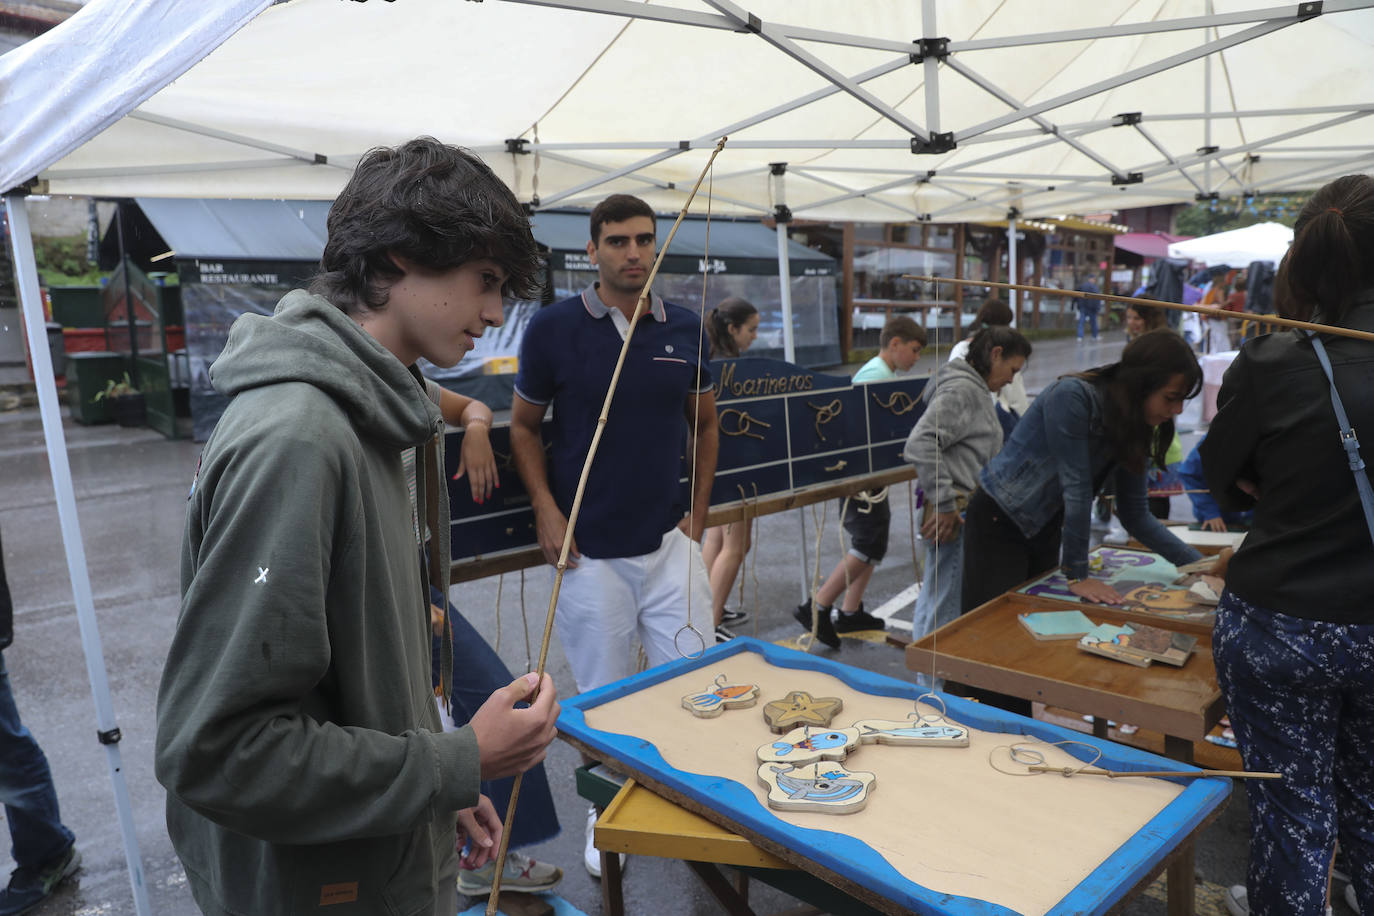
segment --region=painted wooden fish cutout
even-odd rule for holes
[[[713,718],[718,716],[726,709],[753,707],[757,703],[759,687],[753,684],[728,684],[726,674],[719,674],[712,685],[701,692],[687,695],[682,698],[682,706],[701,718]]]
[[[805,726],[789,732],[779,740],[767,745],[760,746],[757,751],[757,758],[760,763],[785,763],[797,766],[824,760],[833,761],[843,760],[860,745],[860,732],[855,728],[832,729],[818,729]]]
[[[788,693],[784,699],[771,701],[765,704],[763,715],[771,730],[780,734],[800,726],[828,727],[836,714],[843,708],[842,700],[837,697],[814,697],[805,691],[793,691]]]
[[[768,789],[767,803],[772,809],[789,811],[808,811],[833,814],[847,814],[862,810],[875,786],[876,778],[873,773],[850,771],[836,762],[821,762],[798,767],[768,763],[759,766],[758,775],[760,783]]]
[[[965,728],[945,722],[933,723],[909,720],[865,719],[854,722],[852,728],[858,731],[861,742],[865,744],[882,744],[904,746],[924,746],[965,747],[969,745],[969,732]]]

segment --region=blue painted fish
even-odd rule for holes
[[[966,747],[969,743],[969,734],[967,729],[957,725],[929,717],[924,720],[914,719],[914,714],[905,720],[883,719],[868,719],[855,722],[852,727],[859,733],[861,742],[868,744],[879,744],[901,746]]]
[[[772,744],[775,756],[783,757],[795,750],[806,751],[813,751],[826,750],[845,746],[851,740],[850,736],[840,732],[831,732],[814,736],[809,734],[800,741],[793,742],[779,741]]]
[[[933,740],[958,738],[966,734],[965,729],[944,725],[914,725],[891,728],[879,728],[864,723],[861,727],[861,738],[866,741],[881,740],[885,738],[902,739],[900,738]]]
[[[771,771],[776,774],[777,787],[788,794],[790,800],[805,799],[809,801],[835,803],[855,798],[865,791],[865,785],[863,781],[846,775],[843,770],[818,771],[816,778],[804,778],[788,775],[795,768],[783,766],[772,766]]]

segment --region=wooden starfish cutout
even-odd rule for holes
[[[784,699],[771,701],[764,706],[764,718],[772,731],[779,734],[800,726],[828,727],[834,717],[843,707],[842,699],[835,697],[815,698],[805,691],[791,691]]]

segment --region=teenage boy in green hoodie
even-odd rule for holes
[[[231,401],[206,445],[190,495],[182,556],[183,602],[158,696],[157,776],[168,791],[167,826],[199,907],[207,914],[443,914],[456,913],[457,843],[469,840],[468,868],[486,863],[499,843],[500,822],[478,783],[526,770],[544,757],[559,709],[547,675],[529,707],[516,708],[537,686],[529,674],[494,693],[461,731],[443,732],[432,692],[429,597],[416,558],[413,510],[433,534],[428,580],[447,595],[449,518],[443,471],[443,422],[413,365],[422,356],[440,366],[455,365],[486,327],[502,323],[502,292],[531,297],[539,286],[539,262],[527,219],[512,194],[480,160],[465,151],[425,138],[367,153],[330,211],[322,268],[310,290],[287,293],[272,316],[246,315],[236,321],[210,379]],[[418,497],[412,506],[402,465],[402,450],[419,446]]]

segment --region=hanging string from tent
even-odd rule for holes
[[[689,547],[686,553],[686,620],[683,625],[674,635],[674,647],[681,657],[691,659],[699,658],[707,649],[706,636],[692,624],[692,599],[694,590],[692,586],[693,563],[697,559],[696,552]],[[688,478],[688,533],[690,539],[695,529],[696,509],[696,488],[698,481],[697,446],[700,424],[701,393],[693,397],[693,413],[691,435],[689,441],[691,445],[691,459]],[[710,179],[708,190],[703,264],[710,264],[710,239],[714,176],[713,166],[708,164]],[[709,271],[703,267],[701,297],[699,316],[698,341],[704,341]],[[696,637],[701,649],[694,655],[684,652],[679,644],[679,638],[689,632]],[[700,385],[704,346],[698,344],[695,372],[695,384]]]
[[[553,631],[557,602],[569,555],[577,519],[579,515],[591,467],[607,422],[610,408],[638,321],[647,309],[652,287],[665,256],[698,191],[728,138],[723,136],[717,143],[679,213],[645,281],[626,332],[576,488],[556,569],[536,671],[541,681],[544,674]],[[495,916],[498,910],[502,876],[507,858],[512,825],[524,774],[517,774],[514,780],[494,869],[491,892],[486,911],[487,916]]]

